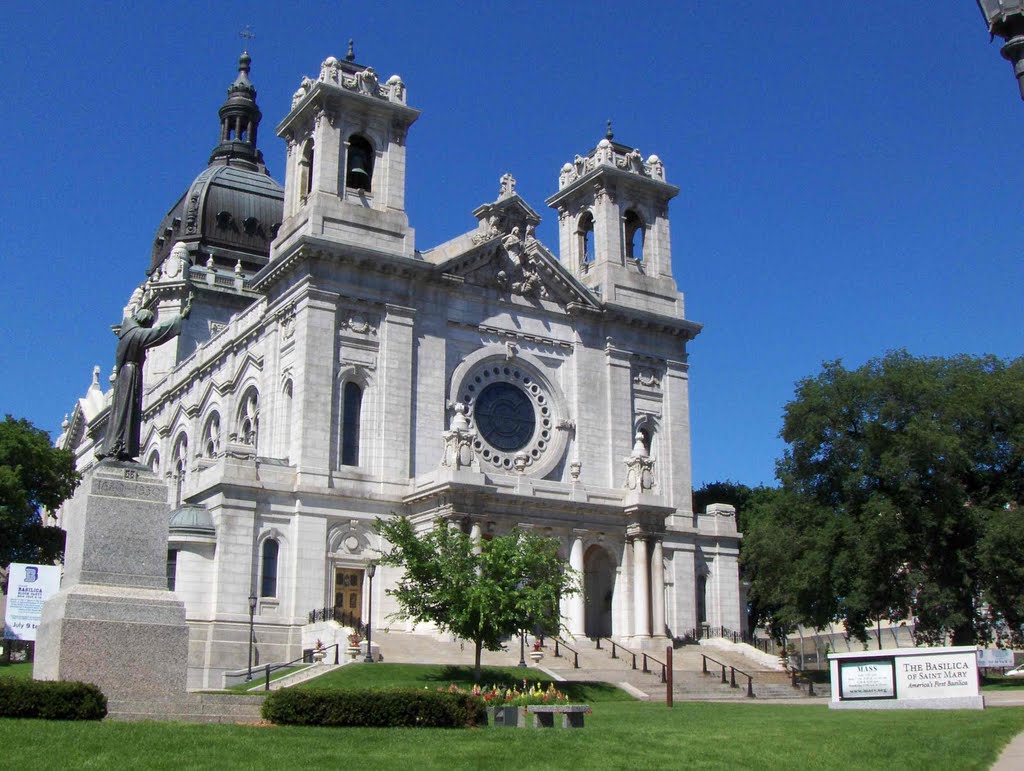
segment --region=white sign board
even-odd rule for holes
[[[885,650],[830,654],[832,694],[830,708],[884,709],[903,708],[983,708],[984,702],[979,689],[978,653],[974,647],[961,646],[934,648],[904,648]]]
[[[840,695],[842,699],[858,699],[895,698],[895,670],[892,658],[879,659],[857,660],[841,663],[839,671]]]
[[[978,665],[983,668],[1012,668],[1014,665],[1014,654],[1012,650],[1002,649],[977,649]]]
[[[43,603],[59,591],[61,572],[59,566],[12,563],[9,567],[8,589],[4,623],[4,639],[36,641],[36,633],[41,617]]]

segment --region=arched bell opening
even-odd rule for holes
[[[374,154],[373,147],[367,139],[360,135],[353,135],[348,141],[348,154],[346,170],[346,187],[364,190],[368,192],[372,191],[372,181],[374,166]]]

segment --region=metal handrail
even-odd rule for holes
[[[737,673],[747,678],[747,697],[754,697],[752,685],[752,676],[744,671],[716,660],[709,656],[702,654],[702,670],[705,675],[711,674],[708,669],[707,664],[710,661],[721,667],[721,680],[722,684],[728,684],[733,688],[737,688],[736,679]],[[730,676],[727,678],[726,672],[727,668],[730,670]]]
[[[302,656],[286,663],[276,664],[265,664],[265,681],[264,690],[270,691],[270,677],[272,672],[281,669],[291,666],[300,662],[306,663],[306,655],[305,652]],[[339,665],[339,642],[329,646],[326,646],[322,649],[326,651],[335,648],[334,664]]]
[[[649,667],[648,662],[653,662],[658,664],[661,668],[660,676],[663,683],[667,681],[667,666],[664,662],[650,654],[643,652],[638,653],[631,650],[609,638],[605,637],[596,637],[595,640],[597,649],[603,650],[601,643],[603,640],[611,644],[612,648],[611,653],[611,658],[620,658],[617,654],[619,649],[632,656],[632,669],[637,670],[637,657],[640,656],[642,663],[642,671],[646,673],[653,673]]]
[[[812,697],[816,695],[814,688],[814,681],[797,671],[791,671],[792,681],[792,688],[801,689],[801,684],[806,684],[808,689],[808,696]]]
[[[664,662],[645,652],[642,654],[643,658],[643,672],[652,672],[648,667],[648,661],[653,661],[661,666],[661,682],[665,683],[667,679],[666,671],[668,666]]]
[[[577,651],[566,643],[566,642],[558,637],[553,638],[555,644],[553,657],[561,657],[560,648],[564,648],[573,654],[574,661],[572,666],[576,669],[579,669],[579,655]]]
[[[595,640],[597,649],[602,650],[601,641],[604,640],[612,645],[611,656],[614,659],[618,659],[617,650],[620,649],[631,655],[632,659],[632,669],[637,670],[637,654],[607,637],[596,637]]]
[[[340,624],[341,626],[350,627],[365,636],[366,626],[361,620],[349,612],[332,606],[319,609],[309,611],[308,616],[308,623],[313,624],[318,622],[332,620]]]

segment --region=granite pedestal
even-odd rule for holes
[[[60,591],[44,605],[37,637],[34,678],[44,680],[77,680],[96,684],[110,699],[139,698],[186,693],[188,638],[184,605],[166,586],[166,564],[169,510],[166,486],[144,465],[106,460],[85,473],[82,483],[66,510],[65,570]]]

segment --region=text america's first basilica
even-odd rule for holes
[[[541,215],[517,194],[512,176],[501,176],[498,197],[476,208],[477,228],[428,249],[417,248],[405,209],[406,138],[418,116],[398,75],[383,79],[353,58],[326,58],[316,78],[304,78],[276,132],[287,145],[284,187],[269,176],[256,142],[261,119],[246,54],[220,111],[220,137],[208,163],[160,222],[145,282],[133,293],[123,315],[150,308],[160,322],[192,305],[180,335],[150,350],[145,365],[140,459],[169,483],[168,581],[187,607],[190,687],[220,687],[223,673],[246,666],[250,595],[256,596],[255,623],[262,661],[286,661],[301,654],[303,626],[314,609],[337,607],[364,619],[372,585],[375,626],[437,634],[387,619],[396,609],[386,590],[398,577],[387,568],[366,582],[365,568],[380,552],[374,519],[403,513],[424,529],[442,517],[479,539],[521,527],[558,539],[564,560],[583,576],[584,592],[561,603],[566,634],[610,637],[640,647],[683,636],[702,623],[739,630],[743,626],[737,560],[739,536],[730,506],[692,512],[687,347],[701,327],[688,319],[672,273],[668,205],[679,189],[667,182],[663,162],[607,137],[551,174],[558,188],[546,201],[559,218],[557,252],[534,237]],[[112,393],[96,369],[91,387],[66,420],[58,445],[75,451],[80,470],[96,464],[106,433]]]

